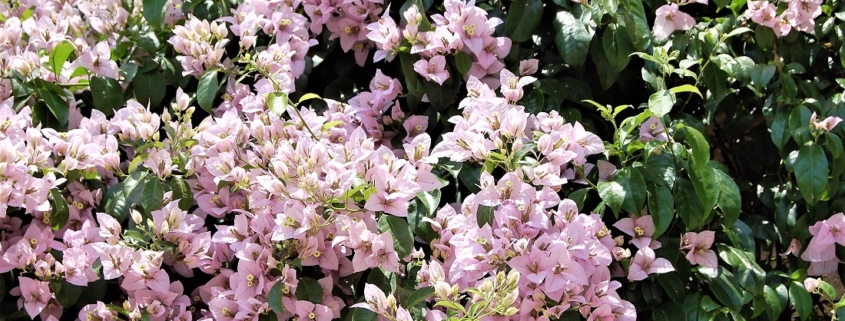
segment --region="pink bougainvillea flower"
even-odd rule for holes
[[[642,142],[647,142],[652,140],[656,140],[664,142],[668,141],[668,135],[666,134],[665,129],[659,118],[655,116],[652,116],[642,123],[640,130],[640,136],[639,140]]]
[[[714,269],[718,268],[718,259],[716,253],[711,248],[714,241],[715,233],[714,231],[704,231],[697,233],[693,232],[689,232],[683,235],[681,239],[681,250],[689,250],[686,256],[690,263],[695,265],[697,264],[707,268]]]
[[[660,40],[666,38],[677,30],[690,30],[695,23],[694,18],[688,14],[680,11],[677,4],[673,3],[671,4],[664,5],[657,9],[655,14],[656,16],[653,31],[656,39]]]
[[[828,117],[821,121],[817,121],[818,115],[814,112],[811,117],[810,122],[815,128],[829,132],[839,124],[844,120],[839,117],[834,116]]]
[[[675,270],[669,261],[663,258],[657,258],[653,250],[647,247],[639,249],[633,259],[628,272],[628,281],[638,281],[647,278],[649,274],[658,274],[671,272]]]
[[[515,102],[522,98],[524,94],[523,87],[536,81],[537,79],[530,76],[518,77],[508,70],[503,68],[500,73],[500,79],[501,87],[500,89],[505,98],[510,102]]]
[[[537,59],[528,59],[526,60],[521,60],[519,66],[519,70],[520,76],[528,76],[533,74],[537,72],[538,70],[539,60]]]
[[[46,308],[48,303],[52,297],[48,282],[44,282],[26,277],[19,277],[21,295],[24,301],[24,306],[28,315],[33,318]]]
[[[438,55],[428,60],[422,59],[414,63],[414,70],[427,80],[436,82],[441,85],[449,78],[449,73],[446,69],[446,60],[444,56]]]
[[[613,225],[615,227],[624,233],[634,237],[630,242],[640,249],[651,246],[652,241],[652,236],[654,233],[654,224],[651,215],[646,215],[635,219],[631,218],[623,218]]]

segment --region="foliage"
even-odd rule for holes
[[[845,116],[845,2],[838,0],[746,1],[562,0],[398,1],[124,0],[18,0],[0,4],[0,239],[0,319],[217,320],[492,320],[667,319],[722,320],[836,319],[845,305],[835,283],[845,251],[845,159],[840,122]]]

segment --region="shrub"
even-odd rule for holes
[[[845,3],[838,1],[661,1],[421,0],[393,1],[265,0],[17,0],[0,4],[0,310],[0,319],[161,320],[625,320],[830,319],[845,307],[837,287],[845,246],[842,128],[845,55]]]

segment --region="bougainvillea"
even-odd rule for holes
[[[0,320],[613,320],[832,319],[845,309],[839,276],[845,256],[842,128],[845,55],[845,1],[706,1],[378,0],[17,0],[0,4]]]

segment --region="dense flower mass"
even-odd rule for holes
[[[812,1],[712,3],[706,0],[661,2],[514,1],[250,0],[15,0],[0,2],[0,320],[390,320],[631,320],[689,315],[702,319],[813,318],[814,305],[845,309],[826,276],[840,269],[839,247],[845,246],[845,216],[841,199],[845,157],[842,145],[842,78],[836,49],[844,40],[833,5]],[[732,149],[750,141],[767,151],[752,162]],[[693,17],[692,5],[731,9],[722,17]]]

